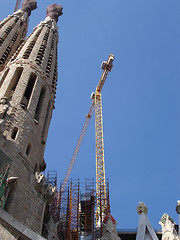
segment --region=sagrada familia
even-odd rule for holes
[[[37,8],[37,4],[35,0],[24,0],[21,9],[15,12],[0,22],[0,240],[40,240],[77,239],[72,236],[68,238],[58,233],[60,222],[54,222],[52,218],[45,218],[45,210],[47,204],[55,199],[57,190],[56,187],[47,183],[43,174],[46,164],[43,158],[48,130],[54,106],[58,73],[57,67],[58,21],[58,17],[62,15],[62,6],[55,4],[47,7],[47,15],[45,19],[38,24],[30,35],[26,38],[30,13]],[[82,240],[89,239],[116,240],[120,239],[153,240],[161,239],[166,240],[171,240],[180,239],[175,229],[174,223],[171,217],[165,213],[161,220],[162,232],[158,235],[152,227],[147,217],[147,208],[144,203],[139,203],[137,210],[140,216],[139,224],[135,234],[124,233],[124,236],[116,231],[116,222],[109,214],[103,222],[103,233],[100,239],[92,235],[91,238],[85,236],[77,238]]]

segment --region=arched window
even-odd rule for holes
[[[29,103],[30,98],[32,94],[33,89],[37,76],[35,73],[31,73],[29,79],[25,92],[21,101],[21,105],[23,108],[27,108]]]
[[[50,101],[47,108],[47,109],[45,118],[43,128],[42,134],[41,139],[42,137],[42,143],[45,144],[45,139],[46,133],[48,126],[50,111],[51,110]]]
[[[38,65],[41,65],[42,61],[43,60],[46,49],[47,44],[49,36],[50,30],[50,28],[48,27],[45,34],[44,35],[42,42],[37,55],[36,60],[35,60]]]
[[[31,149],[31,144],[29,143],[26,150],[26,155],[29,156]]]
[[[14,140],[16,140],[18,132],[18,128],[16,127],[14,127],[11,133],[11,138]]]
[[[36,107],[34,119],[37,121],[39,120],[40,116],[43,103],[45,95],[46,90],[47,89],[43,86],[41,90],[41,91],[38,102]]]
[[[5,94],[5,97],[9,97],[8,98],[12,97],[13,94],[15,90],[21,76],[23,69],[22,67],[18,67],[15,72],[12,78],[7,90]]]
[[[31,41],[28,45],[23,55],[24,60],[25,59],[28,59],[33,49],[40,34],[43,28],[43,27],[42,25],[41,29],[37,30],[36,34],[34,36]]]
[[[7,68],[3,75],[0,81],[0,87],[1,87],[9,71],[9,67],[8,70]]]

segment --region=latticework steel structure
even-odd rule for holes
[[[95,188],[95,184],[94,179],[85,179],[85,181],[81,182],[77,179],[71,179],[63,190],[60,187],[59,197],[60,195],[58,204],[57,209],[59,209],[59,214],[58,221],[60,222],[59,227],[59,238],[66,240],[76,240],[80,239],[87,240],[94,240],[100,238],[102,235],[102,223],[104,218],[104,214],[110,213],[109,200],[109,184],[107,180],[106,182],[105,189],[106,195],[103,197],[101,193],[101,188],[100,186],[99,219],[99,227],[96,227],[95,220],[95,210],[97,202],[96,203]],[[105,205],[101,203],[107,204]]]
[[[95,217],[95,197],[94,192],[95,194],[94,187],[94,179],[85,179],[85,184],[81,189],[80,199],[79,214],[80,215],[79,220],[79,230],[80,228],[79,234],[79,238],[86,239],[95,239],[95,233],[94,229],[95,225],[94,223]],[[82,190],[83,187],[85,187],[85,189]]]

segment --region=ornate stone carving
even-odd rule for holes
[[[57,191],[56,187],[46,183],[44,174],[42,174],[38,172],[36,172],[35,175],[35,189],[45,197],[46,201],[52,201],[56,196]]]
[[[7,177],[6,183],[6,187],[4,195],[5,193],[5,198],[7,201],[8,196],[10,192],[14,187],[17,183],[18,179],[18,177],[9,177],[8,179]]]
[[[37,4],[36,0],[24,0],[22,3],[22,5],[21,10],[25,12],[27,12],[28,16],[32,15],[31,14],[31,11],[35,10],[37,8]]]
[[[4,117],[8,109],[8,105],[7,98],[6,97],[2,97],[0,101],[0,119],[4,119]]]
[[[120,240],[120,238],[117,233],[116,228],[117,223],[116,222],[114,218],[109,214],[108,213],[104,220],[102,224],[103,224],[103,234],[101,240]]]
[[[45,189],[43,194],[47,201],[51,201],[56,197],[57,189],[56,187],[49,184],[46,184],[45,187]]]
[[[38,192],[43,193],[44,189],[45,182],[45,178],[44,174],[42,174],[38,172],[36,172],[35,175],[35,188]]]
[[[165,213],[162,217],[160,222],[158,223],[161,225],[162,229],[162,240],[180,240],[180,238],[177,233],[174,226],[175,225],[173,220],[169,215]]]
[[[63,14],[62,12],[63,8],[59,5],[55,4],[48,6],[46,10],[47,10],[47,17],[49,16],[50,18],[55,20],[56,22],[58,21],[58,17],[62,15]]]
[[[137,212],[140,216],[141,213],[145,213],[147,216],[148,208],[143,202],[139,202],[138,206],[137,207]]]

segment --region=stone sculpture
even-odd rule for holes
[[[37,8],[37,4],[36,0],[24,0],[22,3],[22,5],[21,10],[27,13],[29,17],[31,15],[31,11],[35,10]]]
[[[46,183],[44,174],[42,174],[38,172],[36,172],[35,175],[35,187],[36,191],[37,191],[43,195],[48,202],[53,200],[56,196],[57,191],[56,187]]]
[[[147,216],[148,208],[143,202],[139,202],[137,209],[137,212],[140,216],[141,213],[145,213]]]
[[[3,119],[8,109],[7,97],[6,99],[6,97],[2,97],[0,101],[0,119]]]
[[[58,17],[62,15],[63,14],[62,11],[63,9],[60,5],[54,4],[52,6],[51,4],[48,8],[47,6],[47,17],[49,16],[50,18],[55,20],[56,22],[58,21]]]
[[[158,223],[161,225],[162,229],[162,240],[180,240],[180,238],[177,233],[175,229],[175,224],[173,220],[169,215],[165,213],[162,217],[160,222]]]

